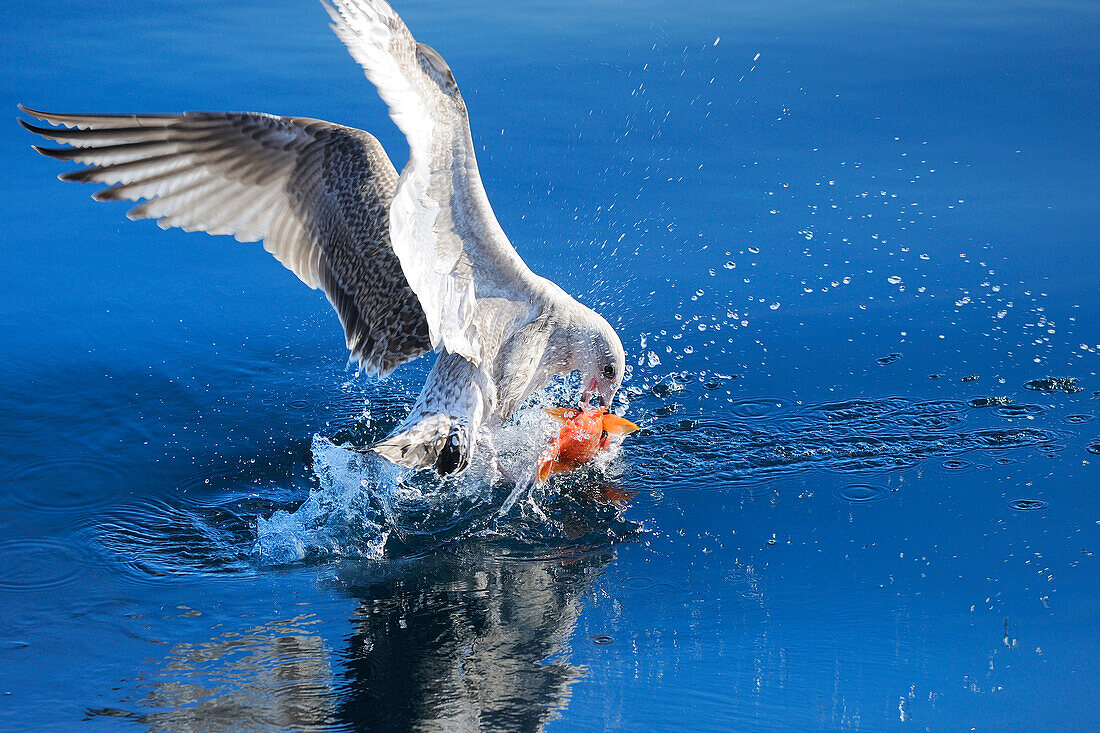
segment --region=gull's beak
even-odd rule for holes
[[[601,406],[606,406],[610,403],[605,400],[597,377],[592,377],[589,381],[587,386],[583,394],[583,403],[587,405],[597,407]]]
[[[596,377],[592,377],[588,382],[585,390],[583,394],[583,401],[587,404],[594,407],[602,407],[610,409],[611,403],[615,393],[615,385],[610,383],[605,383]]]

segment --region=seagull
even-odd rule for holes
[[[239,242],[258,242],[305,284],[324,293],[338,315],[350,354],[361,370],[380,377],[432,350],[438,355],[407,418],[371,449],[396,464],[454,475],[467,468],[480,431],[505,424],[525,399],[557,376],[580,372],[585,397],[610,405],[625,375],[625,354],[619,336],[605,319],[526,266],[497,221],[480,178],[466,107],[452,71],[437,50],[416,41],[397,13],[383,0],[322,0],[337,34],[373,84],[408,143],[409,157],[399,176],[379,141],[368,132],[320,120],[243,112],[190,112],[172,115],[106,115],[60,114],[19,108],[50,127],[19,121],[28,130],[67,147],[34,147],[45,156],[88,166],[60,174],[60,180],[108,184],[93,199],[139,201],[127,217],[156,220],[160,227],[234,236]]]

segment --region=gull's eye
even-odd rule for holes
[[[613,382],[616,377],[616,370],[614,365],[608,364],[603,369],[602,373],[605,379]]]

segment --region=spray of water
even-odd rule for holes
[[[479,536],[550,545],[559,537],[575,541],[595,527],[601,532],[614,531],[602,520],[618,518],[618,508],[600,511],[614,502],[600,502],[601,492],[621,471],[617,446],[602,454],[592,465],[574,475],[557,477],[544,487],[534,481],[535,463],[558,426],[542,410],[551,404],[576,401],[571,386],[563,382],[532,398],[506,425],[479,433],[470,466],[459,475],[443,477],[430,470],[413,470],[397,466],[372,452],[351,444],[341,444],[317,434],[311,444],[316,487],[297,509],[276,511],[270,517],[258,519],[253,554],[262,565],[277,565],[335,556],[383,559],[388,553],[424,550],[452,540]]]

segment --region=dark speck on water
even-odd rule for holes
[[[459,478],[397,471],[361,448],[383,437],[408,414],[432,356],[376,380],[349,370],[341,327],[324,295],[305,287],[260,245],[125,220],[126,205],[88,199],[100,186],[58,182],[75,165],[35,154],[15,104],[63,112],[118,113],[242,110],[324,119],[370,131],[401,170],[409,146],[315,1],[279,0],[197,3],[151,0],[136,13],[123,3],[4,4],[1,157],[6,178],[0,312],[0,731],[699,731],[1093,731],[1100,675],[1100,437],[1094,417],[1100,368],[1099,123],[1100,2],[777,1],[393,1],[417,39],[438,50],[460,85],[491,207],[526,263],[614,323],[627,353],[628,376],[613,407],[644,428],[586,467],[526,491],[522,483],[557,428],[541,408],[577,404],[580,385],[563,385],[525,406]]]
[[[1048,508],[1049,504],[1042,500],[1030,498],[1018,498],[1008,502],[1011,508],[1018,511],[1036,511]]]
[[[994,406],[1002,406],[1011,404],[1012,400],[1007,397],[977,397],[969,400],[968,405],[974,408],[982,408]]]
[[[1030,390],[1051,393],[1059,392],[1069,394],[1071,394],[1083,391],[1083,388],[1079,385],[1076,377],[1053,377],[1028,381],[1024,386]]]

